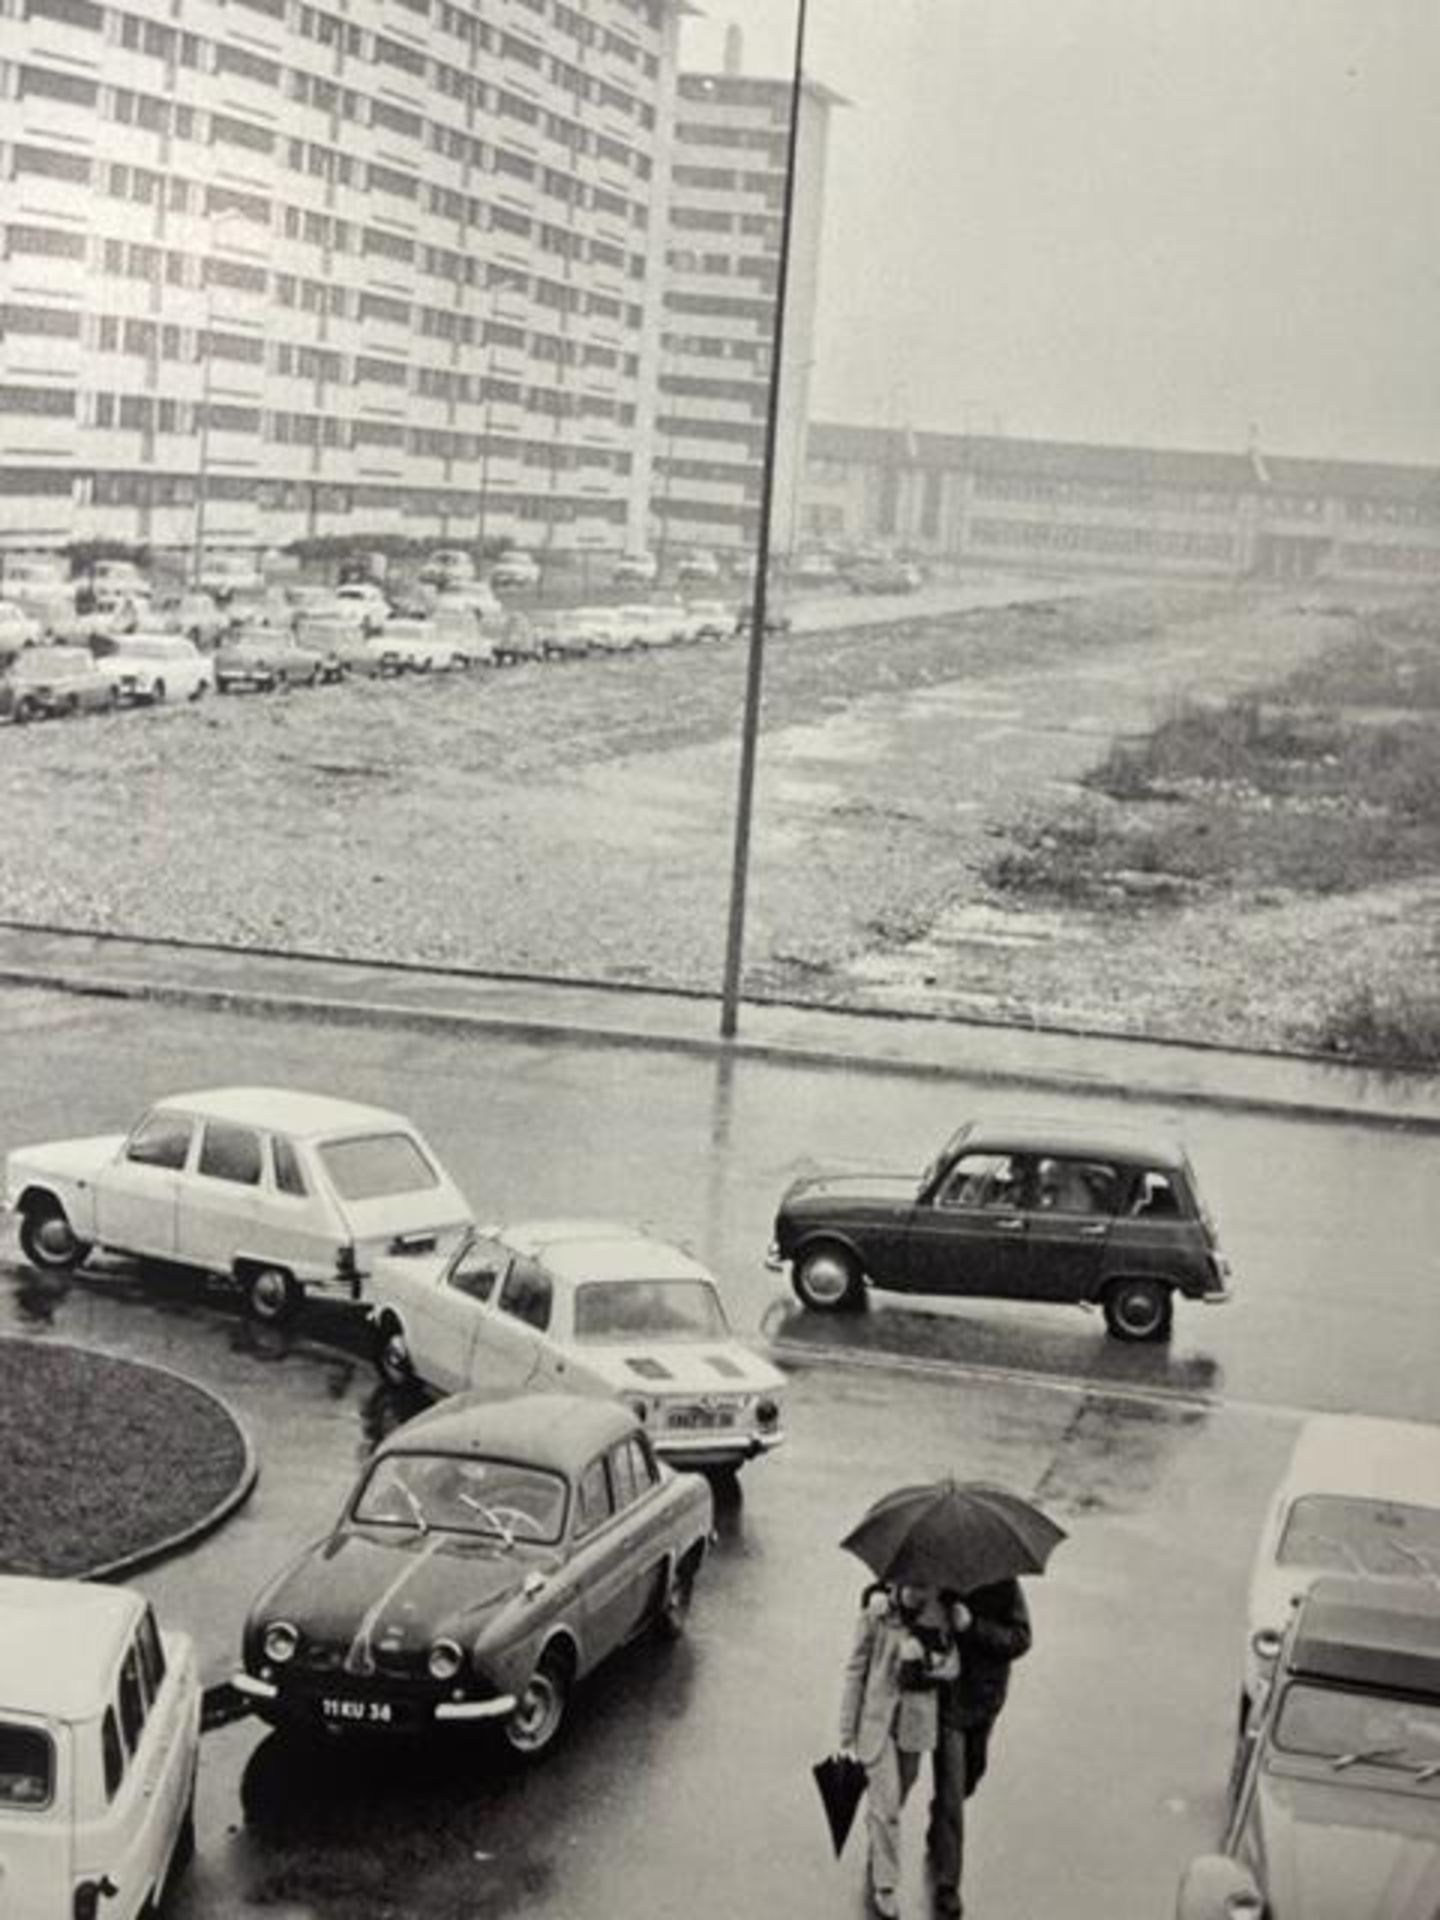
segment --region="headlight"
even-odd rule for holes
[[[757,1401],[755,1408],[756,1423],[760,1428],[770,1429],[778,1425],[780,1417],[780,1409],[778,1404],[773,1398],[763,1397]]]
[[[1274,1628],[1260,1628],[1251,1636],[1251,1649],[1258,1659],[1267,1662],[1273,1662],[1279,1654],[1283,1636],[1280,1631]]]
[[[278,1621],[269,1624],[264,1631],[262,1645],[265,1656],[273,1664],[282,1665],[290,1661],[295,1655],[299,1641],[298,1630],[288,1622]]]
[[[464,1660],[463,1652],[459,1645],[450,1640],[439,1640],[432,1645],[427,1663],[430,1676],[438,1681],[444,1682],[453,1679],[461,1670]]]

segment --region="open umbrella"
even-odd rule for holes
[[[880,1579],[967,1592],[1022,1574],[1042,1572],[1052,1550],[1067,1536],[1031,1502],[1006,1489],[981,1482],[948,1480],[894,1490],[876,1501],[840,1544],[863,1560]]]

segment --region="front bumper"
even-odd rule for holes
[[[437,1724],[467,1724],[509,1717],[518,1704],[514,1694],[502,1694],[480,1699],[436,1699],[400,1689],[349,1688],[341,1680],[330,1686],[317,1685],[313,1678],[285,1688],[241,1670],[232,1675],[233,1689],[267,1720],[384,1730],[383,1723],[367,1718],[324,1720],[321,1700],[329,1693],[362,1702],[387,1701],[402,1710],[401,1730],[412,1730],[429,1722]]]

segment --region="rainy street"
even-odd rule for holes
[[[686,1244],[719,1273],[735,1320],[791,1369],[787,1445],[743,1474],[741,1498],[724,1503],[687,1638],[675,1649],[639,1642],[577,1692],[565,1740],[526,1770],[480,1739],[293,1752],[251,1720],[219,1726],[204,1741],[198,1862],[173,1909],[184,1920],[263,1912],[289,1920],[384,1916],[782,1913],[799,1919],[863,1912],[859,1842],[833,1867],[807,1771],[834,1743],[841,1669],[863,1573],[835,1544],[867,1502],[891,1485],[948,1471],[999,1479],[1038,1499],[1072,1535],[1030,1593],[1037,1644],[1020,1668],[973,1815],[966,1909],[999,1917],[1168,1915],[1181,1867],[1216,1839],[1241,1660],[1245,1574],[1260,1515],[1307,1408],[1440,1417],[1417,1250],[1434,1244],[1437,1203],[1423,1173],[1428,1144],[1402,1131],[1125,1106],[1127,1122],[1181,1132],[1236,1272],[1236,1299],[1221,1310],[1182,1309],[1170,1348],[1119,1348],[1075,1309],[877,1302],[854,1323],[813,1322],[762,1264],[776,1197],[793,1175],[818,1165],[918,1167],[961,1118],[998,1102],[960,1084],[529,1042],[327,1027],[18,991],[4,994],[3,1145],[122,1127],[154,1096],[188,1086],[240,1081],[310,1087],[403,1107],[437,1145],[482,1217],[606,1213]],[[165,1617],[196,1635],[208,1684],[231,1672],[246,1603],[266,1578],[328,1523],[371,1443],[397,1416],[351,1319],[316,1308],[293,1335],[252,1326],[221,1291],[148,1282],[121,1266],[71,1282],[36,1278],[9,1244],[0,1264],[0,1330],[92,1345],[174,1366],[224,1394],[257,1441],[262,1475],[250,1504],[205,1545],[139,1578]],[[912,1804],[904,1912],[926,1912]],[[1385,1193],[1383,1218],[1357,1201]]]

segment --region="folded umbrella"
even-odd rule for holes
[[[1029,1501],[1006,1489],[981,1482],[949,1479],[895,1490],[876,1501],[840,1545],[857,1555],[881,1580],[967,1592],[1022,1574],[1042,1572],[1053,1548],[1066,1537],[1064,1531]]]
[[[866,1790],[867,1778],[863,1764],[852,1755],[832,1754],[814,1765],[812,1771],[827,1819],[835,1854],[839,1858],[852,1826],[860,1802]]]

